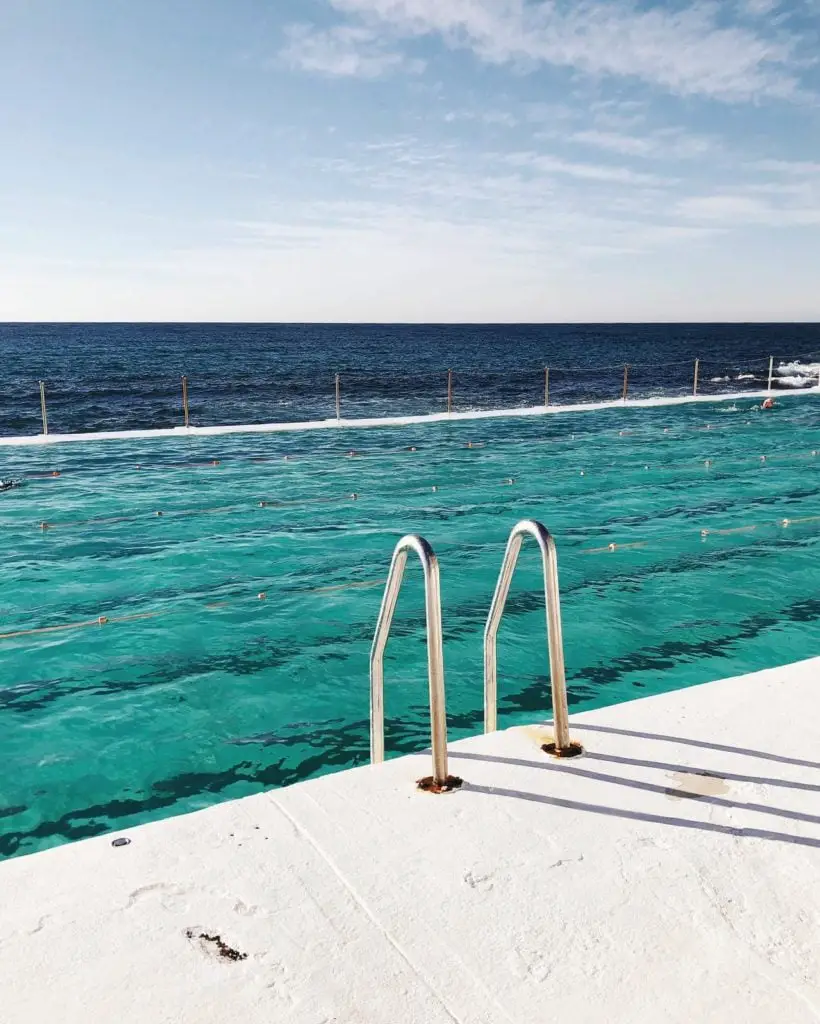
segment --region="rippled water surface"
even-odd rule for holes
[[[820,324],[411,325],[161,324],[0,324],[0,436],[34,435],[42,429],[39,380],[44,382],[50,431],[60,433],[173,427],[182,423],[180,375],[187,375],[192,425],[309,421],[335,416],[335,373],[340,373],[340,409],[344,418],[398,416],[442,412],[447,406],[448,368],[452,370],[452,403],[456,411],[542,405],[545,397],[545,367],[549,367],[550,402],[556,404],[608,401],[622,397],[625,371],[630,398],[691,394],[697,358],[700,394],[757,390],[768,385],[770,362],[776,391],[814,386],[820,378]]]
[[[820,594],[817,574],[819,430],[816,398],[785,399],[771,415],[753,408],[750,401],[370,430],[87,444],[2,450],[0,477],[20,477],[23,486],[0,494],[4,560],[0,612],[0,750],[0,855],[8,857],[366,762],[368,747],[368,655],[390,553],[401,533],[420,531],[435,545],[442,567],[447,692],[451,738],[481,730],[482,631],[508,532],[521,517],[540,518],[558,537],[570,710],[577,711],[820,654]],[[500,725],[527,721],[550,712],[543,602],[535,551],[525,546],[499,641]],[[425,746],[429,728],[420,572],[410,564],[386,662],[387,748],[393,754]]]

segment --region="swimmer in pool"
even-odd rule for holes
[[[774,408],[774,401],[771,397],[767,397],[761,405],[761,409],[766,410],[770,410]]]

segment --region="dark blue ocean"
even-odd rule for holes
[[[626,363],[630,398],[691,393],[695,359],[699,357],[701,393],[754,389],[767,383],[770,356],[775,358],[775,387],[794,388],[818,382],[813,364],[820,358],[820,324],[546,325],[446,325],[68,324],[0,324],[0,435],[35,434],[42,429],[38,380],[45,380],[50,431],[54,433],[179,426],[182,422],[180,377],[189,377],[191,423],[201,425],[325,419],[335,416],[335,373],[341,376],[341,408],[343,417],[406,415],[443,411],[447,401],[447,370],[453,370],[453,409],[458,410],[544,404],[545,367],[550,367],[550,402],[557,404],[621,398]]]

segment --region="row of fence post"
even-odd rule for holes
[[[182,375],[181,380],[183,420],[185,429],[190,426],[190,416],[188,382],[188,375]],[[42,434],[45,436],[49,434],[46,394],[46,381],[39,381],[42,422]],[[450,415],[454,410],[454,370],[448,369],[447,376],[446,412]],[[337,421],[341,421],[341,375],[337,372],[334,377],[335,389],[335,412]],[[623,369],[622,400],[627,402],[629,390],[631,364],[625,364]],[[544,407],[550,406],[550,367],[544,367]],[[700,379],[700,365],[701,361],[698,357],[694,362],[693,388],[692,393],[695,398],[698,394]],[[769,357],[767,392],[772,393],[774,374],[774,357]],[[818,375],[818,387],[820,387],[820,375]]]

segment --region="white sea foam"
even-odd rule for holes
[[[747,374],[741,373],[734,378],[738,381],[745,380],[755,380],[755,374]]]
[[[809,376],[791,375],[788,375],[777,378],[779,383],[788,387],[797,388],[808,388],[816,385],[817,379],[816,375]]]
[[[803,363],[799,361],[794,361],[786,363],[780,363],[776,368],[776,373],[780,376],[799,376],[812,377],[816,382],[820,374],[820,363]]]
[[[729,381],[731,379],[727,376],[717,376],[719,377],[714,377],[709,380],[714,383],[724,383]]]

